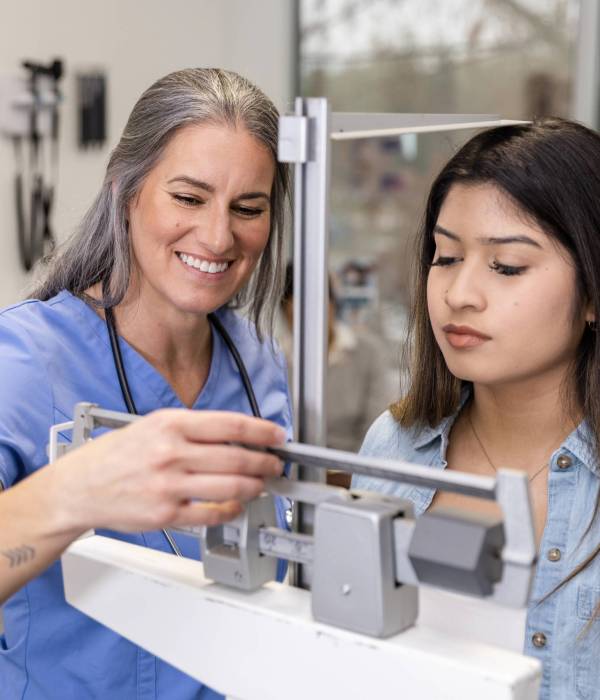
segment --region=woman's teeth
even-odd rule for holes
[[[229,262],[217,263],[199,259],[182,253],[177,253],[178,257],[187,265],[203,272],[206,272],[211,274],[223,272],[229,267]]]

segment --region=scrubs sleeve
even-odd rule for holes
[[[10,314],[0,315],[0,478],[3,488],[7,488],[47,462],[46,447],[48,440],[48,431],[53,419],[53,401],[46,371],[35,343],[28,332]]]

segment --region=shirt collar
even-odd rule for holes
[[[560,452],[567,450],[580,462],[596,476],[600,479],[600,464],[596,452],[594,436],[587,422],[583,421],[569,434],[558,450]],[[441,440],[442,444],[446,444],[451,429],[460,412],[471,396],[470,388],[463,388],[458,409],[451,415],[446,417],[437,425],[433,427],[427,426],[419,430],[414,440],[415,449],[420,449],[430,444],[437,439]]]
[[[587,422],[583,420],[567,437],[561,446],[560,451],[567,450],[579,461],[595,475],[600,478],[600,466],[596,452],[594,435]]]
[[[448,438],[448,436],[453,424],[471,395],[470,389],[466,387],[462,389],[458,408],[453,414],[444,418],[435,427],[427,426],[420,429],[414,441],[414,445],[418,449],[426,446],[438,438]]]

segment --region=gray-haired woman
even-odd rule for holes
[[[192,69],[169,74],[150,87],[136,104],[110,161],[101,191],[72,240],[46,266],[41,281],[28,301],[0,313],[0,384],[10,401],[0,407],[0,483],[6,489],[46,464],[45,448],[49,427],[71,416],[76,401],[92,401],[106,408],[147,413],[165,406],[259,414],[289,431],[291,419],[284,364],[265,339],[280,291],[284,207],[288,183],[287,170],[276,159],[278,111],[262,92],[237,74],[215,69]],[[57,562],[10,599],[4,608],[5,636],[0,638],[0,677],[6,698],[172,698],[183,699],[219,697],[208,689],[67,606],[62,597],[61,567]],[[131,460],[124,460],[120,473],[83,470],[76,501],[66,508],[63,526],[72,531],[113,526],[115,522],[114,501],[124,488],[139,494],[139,528],[155,531],[117,537],[165,551],[180,548],[185,556],[196,556],[194,543],[183,538],[171,542],[158,530],[163,520],[147,509],[146,491],[158,488],[171,508],[189,509],[193,498],[206,497],[200,477],[183,464],[175,473],[147,475]],[[224,474],[251,472],[262,476],[280,469],[274,462],[258,464],[248,451],[221,444],[239,439],[239,418],[222,412],[217,433],[204,431],[198,445],[198,462]],[[249,381],[243,384],[234,348],[241,356]],[[243,320],[231,308],[245,306],[252,321]],[[236,497],[231,488],[223,488],[223,498]],[[136,509],[137,498],[129,498],[127,506]],[[206,412],[207,427],[216,416]]]

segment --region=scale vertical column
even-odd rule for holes
[[[294,192],[294,350],[293,383],[294,413],[297,441],[317,445],[326,445],[326,403],[325,398],[328,343],[328,277],[330,150],[329,142],[330,120],[329,106],[325,98],[296,98],[294,117],[282,117],[280,124],[279,159],[295,163]],[[296,531],[311,535],[314,521],[314,506],[298,503],[295,509],[293,526]],[[323,470],[297,465],[297,478],[301,481],[326,481]],[[296,564],[293,570],[293,581],[295,585],[306,588],[310,586],[310,568],[306,565]]]

